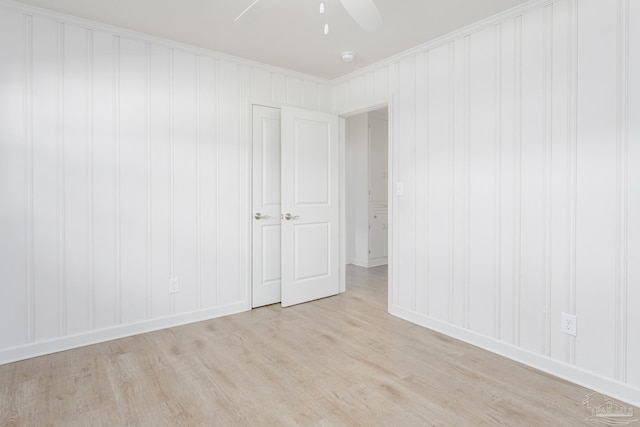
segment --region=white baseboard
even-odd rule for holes
[[[370,259],[368,262],[368,267],[375,267],[388,264],[388,258],[386,257],[382,257],[380,258]]]
[[[353,259],[348,261],[347,264],[350,264],[365,268],[375,267],[388,264],[388,260],[385,256],[384,258],[368,259],[364,260],[360,259]]]
[[[630,385],[587,371],[583,369],[549,357],[535,353],[525,349],[474,332],[397,306],[391,306],[389,312],[393,315],[408,321],[505,357],[547,373],[598,392],[610,397],[640,408],[640,389]],[[581,401],[584,396],[576,396],[576,401]]]
[[[0,351],[0,365],[30,358],[72,349],[112,340],[182,325],[216,318],[247,311],[247,302],[243,302],[230,305],[148,320],[80,334],[71,336],[67,336],[47,341],[29,344]]]
[[[368,260],[364,259],[355,258],[351,260],[350,264],[360,267],[368,268]]]

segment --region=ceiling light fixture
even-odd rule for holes
[[[352,62],[355,58],[356,54],[354,52],[350,51],[346,51],[341,54],[342,59],[345,63]]]

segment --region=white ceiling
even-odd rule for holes
[[[262,0],[238,21],[233,20],[254,0],[18,0],[21,2],[144,33],[324,78],[333,79],[510,8],[529,0],[375,0],[383,19],[383,26],[370,34],[359,28],[342,7],[338,0],[328,0],[328,22],[331,30],[328,36],[323,35],[324,18],[318,12],[320,0]],[[354,62],[347,64],[342,62],[339,54],[350,49],[358,54]]]

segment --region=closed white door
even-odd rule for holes
[[[260,106],[253,106],[253,194],[252,261],[253,265],[252,280],[252,306],[256,307],[281,302],[281,219],[280,138],[281,134],[280,109]]]
[[[281,111],[281,177],[282,187],[281,200],[283,217],[281,230],[282,302],[284,307],[333,295],[339,294],[339,189],[338,116],[284,107]]]

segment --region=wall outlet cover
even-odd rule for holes
[[[577,336],[577,320],[576,316],[571,314],[565,313],[561,313],[561,332],[573,336]]]

